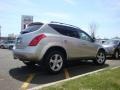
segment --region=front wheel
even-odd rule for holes
[[[114,54],[114,58],[117,59],[119,59],[119,51],[117,49]]]
[[[54,51],[50,52],[46,55],[44,61],[45,59],[45,64],[46,68],[49,72],[54,74],[58,73],[62,70],[65,58],[64,59],[64,54],[61,52],[57,51]]]
[[[95,64],[99,65],[103,65],[104,64],[106,60],[106,56],[104,51],[102,50],[98,51],[98,52],[96,56],[96,59],[94,61]]]

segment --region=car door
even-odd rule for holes
[[[68,32],[67,36],[69,37],[63,39],[67,41],[66,45],[67,47],[68,54],[70,57],[71,58],[76,58],[83,57],[83,56],[82,52],[80,55],[80,46],[81,42],[78,35],[78,32],[74,30],[70,30],[70,29],[66,31],[68,31],[67,34]]]
[[[82,54],[82,57],[92,57],[96,56],[97,50],[98,49],[98,45],[93,42],[93,40],[88,34],[81,30],[78,31],[79,35],[79,51],[80,57]]]
[[[79,43],[80,39],[79,41],[78,36],[79,38],[78,33],[75,28],[67,26],[61,25],[48,24],[52,27],[52,28],[60,34],[62,34],[61,38],[63,42],[63,46],[65,47],[68,57],[68,58],[72,59],[70,58],[79,58],[80,57],[78,47],[79,49]]]

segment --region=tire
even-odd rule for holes
[[[35,66],[35,63],[30,61],[23,61],[24,64],[30,67]]]
[[[95,58],[94,62],[96,65],[101,65],[105,64],[106,58],[105,52],[102,50],[98,51],[98,52],[96,56],[96,60]]]
[[[0,46],[1,49],[5,49],[4,48],[3,44],[2,46]]]
[[[13,48],[13,46],[10,46],[9,49],[12,50]]]
[[[65,58],[63,53],[58,51],[51,51],[45,55],[44,62],[45,69],[49,72],[53,74],[55,74],[59,73],[62,69],[64,64]]]
[[[120,54],[118,50],[117,49],[114,53],[113,57],[115,58],[113,59],[119,59],[119,54]]]

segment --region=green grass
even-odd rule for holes
[[[84,76],[74,80],[72,80],[62,83],[52,86],[41,89],[44,90],[120,90],[120,68],[116,68],[118,69],[111,70],[107,70],[103,71],[93,74]]]

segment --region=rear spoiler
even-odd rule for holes
[[[34,22],[29,24],[28,25],[28,26],[39,25],[43,25],[45,23],[38,22]]]

